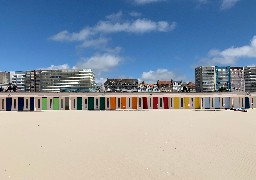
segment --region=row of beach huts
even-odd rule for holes
[[[253,102],[256,101],[256,96],[235,95],[207,95],[188,95],[184,96],[158,95],[138,95],[135,94],[131,95],[90,95],[92,96],[84,95],[69,95],[65,96],[47,95],[26,95],[22,96],[18,95],[12,95],[0,96],[0,111],[31,111],[54,110],[131,110],[154,109],[219,109],[242,108],[248,109],[251,108],[256,108],[256,103]]]

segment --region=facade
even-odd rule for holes
[[[63,69],[61,70],[38,70],[27,72],[26,89],[27,91],[32,92],[90,92],[95,91],[95,76],[92,70],[90,69]]]
[[[11,72],[11,83],[17,86],[17,91],[20,92],[25,92],[25,84],[26,72],[24,71],[14,71],[16,72]]]
[[[216,89],[216,77],[215,66],[210,66],[208,67],[202,66],[195,68],[195,78],[196,92],[214,92]]]
[[[226,91],[230,91],[231,87],[230,76],[230,66],[223,67],[215,66],[216,80],[216,86],[215,86],[217,91],[222,91],[220,90]]]
[[[256,66],[248,66],[244,67],[244,75],[245,87],[245,91],[248,92],[256,92]]]
[[[180,92],[182,88],[182,81],[173,81],[173,92]]]
[[[172,80],[170,81],[162,81],[158,80],[157,83],[157,85],[160,91],[163,92],[172,92],[173,90],[173,84]]]
[[[0,72],[0,85],[3,85],[11,83],[10,82],[10,72]]]
[[[111,92],[119,92],[123,91],[121,92],[130,91],[138,91],[138,79],[107,79],[105,83],[104,82],[104,86],[106,90],[106,91]]]
[[[241,91],[245,91],[244,72],[244,68],[242,67],[230,67],[230,72],[231,92]]]

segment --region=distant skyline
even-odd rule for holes
[[[255,65],[256,55],[256,1],[252,0],[113,0],[109,1],[101,0],[77,0],[73,1],[67,0],[58,1],[42,0],[26,0],[22,1],[14,0],[0,0],[0,71],[30,70],[42,68],[49,69],[72,68],[92,68],[96,74],[97,82],[102,82],[107,78],[136,78],[149,82],[155,82],[159,80],[175,80],[194,81],[194,67],[202,65],[237,66]]]

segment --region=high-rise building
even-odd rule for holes
[[[240,91],[245,91],[244,73],[244,68],[242,67],[230,67],[230,72],[231,88],[231,92]]]
[[[11,72],[11,83],[17,86],[17,91],[21,92],[25,92],[25,84],[26,72],[24,71],[14,71],[16,72]]]
[[[215,66],[210,66],[208,67],[204,66],[200,66],[196,68],[195,69],[195,76],[196,92],[214,92],[216,89],[216,77]]]
[[[256,92],[256,66],[248,66],[244,67],[244,75],[245,87],[245,91],[248,92]]]
[[[10,72],[0,72],[0,85],[3,85],[11,83],[10,82]]]
[[[61,70],[41,70],[27,71],[26,74],[26,91],[31,92],[91,92],[95,91],[95,76],[92,70],[90,69],[63,69]]]
[[[216,80],[216,86],[215,88],[217,91],[221,89],[225,90],[230,91],[231,87],[230,78],[230,66],[221,67],[219,66],[215,66]]]

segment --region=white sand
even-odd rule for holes
[[[142,111],[132,112],[128,111],[110,112],[66,111],[36,112],[0,112],[0,180],[10,179],[21,180],[80,180],[97,179],[117,180],[148,179],[158,180],[182,179],[187,180],[194,179],[207,180],[212,179],[229,180],[244,180],[255,179],[256,175],[256,111],[250,110],[246,113],[229,111],[213,112],[197,112],[190,110],[159,110],[155,111]]]

